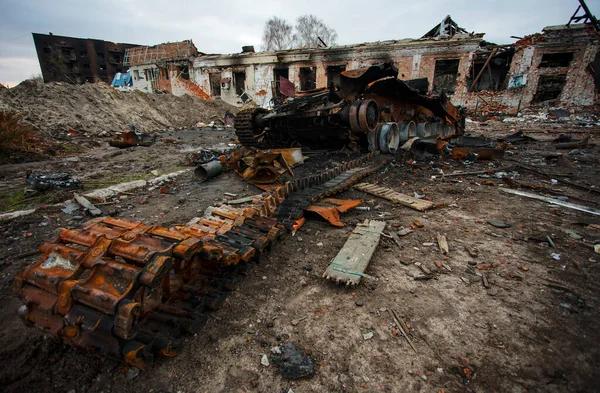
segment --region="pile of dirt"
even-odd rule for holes
[[[12,89],[0,89],[0,110],[13,110],[24,113],[23,120],[32,124],[45,136],[55,136],[63,135],[70,129],[92,136],[104,135],[127,130],[129,124],[135,124],[139,129],[151,131],[194,126],[198,122],[209,123],[223,118],[226,111],[237,112],[237,108],[220,100],[206,101],[194,96],[185,95],[180,97],[169,94],[154,94],[137,91],[121,92],[103,83],[76,85],[61,83],[50,83],[46,84],[33,80],[27,80]]]

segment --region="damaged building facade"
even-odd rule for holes
[[[292,82],[296,92],[338,85],[341,72],[384,62],[393,62],[402,80],[413,80],[411,85],[424,93],[438,94],[444,92],[451,97],[454,104],[464,106],[471,110],[502,111],[514,112],[529,105],[549,101],[559,105],[589,106],[598,102],[598,95],[594,80],[594,63],[597,59],[600,35],[593,25],[583,23],[545,27],[541,33],[525,37],[511,45],[496,45],[485,41],[482,33],[470,33],[459,27],[449,16],[419,39],[408,39],[321,48],[309,48],[255,53],[251,47],[245,47],[243,53],[211,55],[188,53],[187,71],[182,71],[181,59],[166,59],[161,67],[170,70],[168,74],[157,73],[158,84],[174,94],[192,94],[221,99],[231,104],[241,106],[249,97],[262,107],[270,108],[280,95],[280,81],[284,78]],[[136,78],[136,68],[132,66],[134,87],[147,91],[153,90],[146,80]]]
[[[126,70],[123,61],[126,49],[136,47],[134,44],[115,43],[96,39],[87,39],[32,33],[33,38],[44,82],[63,82],[77,84],[102,82],[111,83],[115,74]]]
[[[125,53],[124,65],[128,66],[132,79],[133,88],[147,92],[168,92],[180,96],[186,94],[194,94],[206,99],[211,98],[206,94],[204,94],[198,86],[190,80],[190,71],[195,57],[201,55],[191,40],[186,40],[181,42],[165,43],[153,46],[140,46],[128,49]]]

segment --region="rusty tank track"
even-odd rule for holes
[[[391,160],[374,153],[311,176],[295,180],[262,195],[260,199],[241,207],[222,206],[208,208],[203,216],[192,219],[187,225],[168,228],[106,217],[89,221],[79,230],[62,229],[57,238],[41,244],[42,257],[15,278],[12,289],[25,301],[19,312],[27,322],[59,338],[65,343],[82,348],[93,354],[118,360],[143,370],[151,365],[154,358],[175,356],[181,349],[183,336],[199,332],[206,322],[208,313],[219,308],[225,300],[227,295],[252,268],[275,241],[281,238],[293,220],[302,216],[300,208],[311,202],[346,189]]]

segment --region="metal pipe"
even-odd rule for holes
[[[204,182],[211,178],[215,177],[221,173],[223,168],[221,161],[212,161],[207,163],[206,163],[199,166],[195,169],[194,174],[195,178],[200,182]]]

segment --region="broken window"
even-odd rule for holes
[[[133,76],[134,80],[138,80],[140,79],[140,75],[138,70],[134,70],[133,72]]]
[[[43,47],[43,52],[46,53],[51,53],[51,48],[49,47],[45,47],[44,49]]]
[[[345,65],[342,65],[338,66],[328,66],[327,69],[327,85],[329,88],[333,84],[334,88],[338,88],[340,86],[341,74],[346,69]]]
[[[221,95],[221,74],[219,73],[210,73],[209,76],[210,83],[211,89],[211,95],[214,97],[220,97]]]
[[[574,55],[574,52],[566,52],[562,53],[549,53],[543,54],[539,67],[541,68],[550,67],[568,67],[573,59]]]
[[[541,75],[539,79],[537,89],[532,102],[537,103],[557,99],[562,92],[566,79],[566,73],[561,75]]]
[[[105,60],[105,58],[104,53],[101,53],[97,52],[97,57],[99,61],[100,62],[104,62]]]
[[[455,90],[460,59],[444,59],[442,60],[436,60],[434,74],[433,87],[432,92],[435,94],[440,94],[443,90],[445,93],[452,94]]]
[[[300,67],[300,91],[312,90],[316,88],[316,71],[315,67]]]
[[[242,95],[245,89],[245,72],[234,72],[235,91],[238,96]]]
[[[499,51],[498,53],[494,52],[476,55],[473,60],[470,72],[467,77],[467,85],[470,91],[497,91],[506,89],[506,82],[513,56],[515,50],[510,49]],[[493,55],[491,59],[488,56]]]
[[[185,80],[189,80],[190,78],[189,71],[189,67],[186,65],[179,69],[178,73],[178,77]]]

